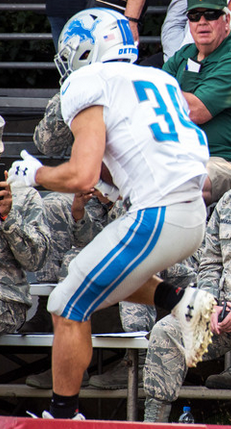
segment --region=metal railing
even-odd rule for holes
[[[41,41],[52,41],[52,33],[0,33],[0,41],[24,41],[28,40]],[[0,69],[54,69],[55,67],[54,63],[52,58],[52,61],[46,62],[27,62],[29,61],[21,62],[0,62]],[[0,13],[4,11],[16,12],[17,11],[32,11],[36,13],[45,13],[45,4],[39,3],[0,3]],[[147,14],[165,15],[168,6],[149,6],[147,10]],[[148,44],[155,45],[160,43],[160,36],[140,36],[140,43],[144,43]]]

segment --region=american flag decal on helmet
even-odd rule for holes
[[[115,39],[115,35],[111,33],[112,34],[105,35],[104,37],[105,41],[110,41]]]

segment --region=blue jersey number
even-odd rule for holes
[[[163,132],[158,122],[150,124],[150,127],[153,133],[156,140],[160,142],[169,141],[179,142],[178,135],[174,122],[166,104],[157,87],[153,83],[146,81],[136,81],[133,82],[139,101],[141,102],[149,100],[148,94],[148,90],[151,90],[155,97],[158,106],[153,108],[157,117],[160,116],[164,117],[166,123],[169,131]],[[203,134],[199,128],[189,120],[187,116],[182,107],[180,107],[179,101],[177,95],[177,89],[174,85],[167,84],[166,87],[171,100],[176,112],[177,112],[179,121],[183,126],[187,128],[194,129],[198,136],[199,141],[201,145],[206,145],[206,142],[204,138]]]

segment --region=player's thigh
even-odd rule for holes
[[[175,204],[166,208],[165,217],[159,237],[152,249],[138,264],[134,265],[133,269],[129,271],[126,277],[121,277],[121,281],[116,288],[112,290],[98,308],[102,308],[124,300],[143,285],[152,275],[164,270],[185,259],[196,251],[203,240],[205,228],[206,211],[202,197],[201,199],[188,203]]]

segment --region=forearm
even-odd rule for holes
[[[208,257],[209,258],[204,258],[202,264],[201,262],[200,269],[198,275],[198,288],[202,289],[208,292],[213,294],[216,299],[219,299],[220,293],[220,291],[219,286],[222,273],[222,259],[218,260],[218,259],[215,261]]]
[[[139,19],[143,8],[145,3],[145,0],[128,0],[127,3],[125,11],[125,16],[130,17],[137,19]]]
[[[84,247],[93,240],[93,239],[98,233],[102,231],[103,227],[103,224],[102,219],[94,219],[89,212],[85,208],[84,215],[81,222],[81,220],[77,222],[73,225],[73,231],[74,245],[77,247]]]
[[[56,167],[50,167],[44,166],[38,169],[36,175],[35,179],[37,184],[42,186],[45,188],[53,191],[69,193],[86,192],[93,187],[97,182],[96,178],[94,181],[94,175],[88,177],[80,172],[80,168],[73,168],[71,163],[69,161]]]
[[[212,117],[211,113],[209,111],[204,104],[198,97],[191,93],[185,92],[184,91],[182,92],[188,104],[190,112],[189,115],[191,120],[196,124],[202,124],[209,121]]]
[[[220,294],[219,286],[223,270],[223,260],[222,251],[220,246],[219,231],[219,218],[217,214],[216,209],[214,209],[214,212],[207,226],[206,235],[205,246],[202,252],[198,272],[198,287],[211,293],[218,299]]]
[[[220,244],[222,252],[223,268],[222,274],[220,282],[220,288],[222,288],[223,296],[227,301],[231,301],[231,246],[230,237],[226,239],[221,238],[220,240]]]
[[[145,0],[128,0],[127,3],[124,15],[129,18],[136,19],[134,20],[139,20],[143,8],[145,3]],[[138,22],[135,22],[131,20],[129,20],[130,27],[135,41],[137,42],[139,41],[139,37]]]

